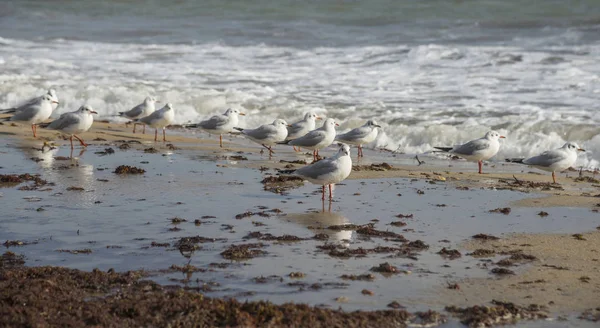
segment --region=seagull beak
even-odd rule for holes
[[[52,101],[50,102],[58,104],[60,102],[56,101]]]
[[[316,120],[322,120],[322,117],[318,116],[317,115]]]
[[[339,124],[337,123],[335,123],[335,126],[339,126]]]
[[[499,138],[503,139],[507,138],[504,136],[499,136]]]
[[[157,103],[160,103],[160,101],[158,100],[154,101]]]
[[[376,124],[372,126],[375,126],[373,127],[381,128],[381,126]]]
[[[240,111],[239,115],[243,116],[247,115],[245,113],[241,113]]]
[[[576,150],[583,152],[585,152],[585,150],[581,148],[579,148]]]
[[[99,114],[95,111],[91,110],[90,113],[95,114]]]
[[[287,124],[288,127],[292,127],[292,125],[291,124]]]

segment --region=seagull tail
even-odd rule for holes
[[[122,116],[120,117],[125,116],[125,112],[118,112],[118,115],[116,116]]]
[[[524,158],[506,158],[505,160],[506,162],[517,163],[523,164]]]
[[[182,127],[185,128],[199,128],[200,126],[200,124],[198,123],[194,123],[190,124],[183,124]]]
[[[281,174],[286,174],[290,175],[295,173],[296,172],[295,168],[294,170],[278,170],[278,173]]]
[[[440,151],[444,152],[448,152],[452,150],[454,148],[452,147],[434,147],[434,148],[439,150]]]
[[[51,123],[52,122],[47,122],[45,123],[41,123],[37,125],[42,128],[47,128]]]
[[[245,131],[244,130],[243,128],[235,127],[234,128],[234,129],[241,132],[241,131]]]
[[[281,142],[277,142],[277,144],[286,145],[287,145],[294,139],[289,139],[291,140],[286,140]]]
[[[6,114],[15,113],[16,111],[16,109],[14,108],[7,108],[9,109],[4,109],[0,110],[0,114]]]
[[[2,122],[6,122],[9,121],[11,117],[7,117],[5,118],[0,118],[1,123]]]

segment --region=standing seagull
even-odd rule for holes
[[[23,122],[31,124],[32,131],[34,137],[37,137],[37,130],[36,125],[48,119],[51,115],[53,110],[52,105],[59,102],[55,101],[51,95],[47,94],[32,100],[17,108],[7,110],[2,113],[14,113],[14,115],[3,120]]]
[[[13,110],[17,108],[18,107],[22,107],[24,106],[33,104],[40,100],[43,96],[48,95],[50,96],[52,101],[56,101],[52,103],[52,110],[55,110],[58,106],[59,102],[55,89],[49,89],[46,94],[36,97],[30,99],[22,103],[16,107],[15,108],[7,109],[8,110]]]
[[[272,146],[285,140],[288,133],[287,128],[289,125],[285,120],[281,119],[275,119],[272,124],[263,125],[255,129],[244,129],[236,127],[234,129],[241,131],[243,135],[244,135],[251,140],[262,145],[264,147],[269,150],[269,157],[271,157],[274,152],[272,150]]]
[[[163,142],[166,142],[166,133],[165,128],[169,125],[173,123],[174,119],[174,111],[172,103],[168,103],[162,108],[154,112],[148,116],[135,120],[141,124],[147,125],[155,129],[155,137],[154,141],[157,142],[158,130],[161,127],[163,131]]]
[[[319,161],[315,163],[301,168],[292,173],[314,184],[322,185],[322,200],[325,200],[325,186],[329,185],[329,199],[332,200],[332,184],[338,183],[346,179],[350,175],[352,168],[352,161],[350,155],[350,148],[348,145],[340,143],[340,148],[337,154],[331,157]]]
[[[229,108],[224,114],[216,115],[208,119],[195,124],[188,124],[183,127],[190,128],[200,128],[210,134],[218,134],[220,141],[220,147],[223,148],[222,135],[228,133],[232,132],[233,128],[237,126],[239,122],[239,115],[243,116],[246,114],[241,112],[237,109]]]
[[[75,134],[80,134],[89,130],[93,123],[93,118],[92,114],[98,114],[88,105],[84,105],[75,111],[62,114],[59,118],[50,123],[40,124],[40,126],[46,128],[54,130],[58,130],[70,135],[70,139],[71,149],[73,149],[73,136],[79,141],[82,146],[87,147],[88,145],[79,137]]]
[[[499,150],[500,145],[499,142],[499,138],[506,138],[495,131],[488,131],[483,138],[472,140],[462,145],[458,145],[454,147],[433,147],[435,148],[455,155],[466,159],[467,161],[478,162],[479,169],[478,173],[482,175],[482,166],[483,160],[487,160],[496,155]]]
[[[160,102],[151,96],[144,98],[144,102],[134,107],[128,111],[124,112],[119,112],[119,116],[134,120],[135,120],[151,115],[155,110],[155,103]],[[133,133],[135,134],[136,130],[136,125],[143,125],[143,134],[145,134],[145,125],[134,121]]]
[[[362,126],[354,129],[346,133],[342,134],[338,134],[335,139],[344,143],[350,144],[358,146],[358,157],[364,157],[362,149],[362,144],[367,144],[372,142],[376,139],[378,134],[378,128],[382,127],[372,120],[369,120]]]
[[[313,150],[313,160],[317,160],[318,151],[332,144],[335,138],[336,134],[335,127],[340,125],[332,118],[327,118],[321,128],[311,131],[305,135],[294,140],[290,140],[287,144],[294,146],[305,148]]]
[[[572,166],[577,159],[578,151],[586,152],[575,143],[571,142],[567,142],[561,148],[546,151],[539,155],[525,159],[521,158],[506,159],[507,162],[511,162],[524,164],[532,166],[542,170],[552,172],[552,178],[554,183],[556,183],[556,178],[555,173],[556,171],[560,172]]]
[[[296,139],[305,135],[316,128],[316,120],[320,120],[323,119],[316,114],[317,113],[311,112],[307,112],[302,120],[295,123],[288,127],[288,135],[286,140],[291,140]],[[296,146],[293,147],[295,151],[299,151],[301,149],[296,149]]]

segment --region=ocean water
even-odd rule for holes
[[[294,122],[309,110],[341,120],[340,132],[361,125],[366,119],[376,119],[385,131],[372,146],[412,153],[426,152],[439,145],[450,145],[482,136],[488,129],[496,129],[507,137],[496,160],[506,157],[525,156],[561,146],[565,141],[576,141],[589,151],[580,157],[577,166],[599,167],[600,139],[597,128],[600,120],[600,6],[597,1],[440,0],[420,1],[298,1],[286,0],[228,1],[142,1],[110,0],[89,2],[60,0],[46,1],[0,1],[0,108],[12,106],[53,86],[62,102],[54,115],[73,110],[86,102],[107,117],[136,105],[148,94],[175,105],[177,122],[197,121],[229,107],[238,107],[248,114],[239,125],[249,128],[280,117]]]

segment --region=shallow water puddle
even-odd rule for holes
[[[95,155],[109,146],[93,146],[73,160],[59,157],[69,155],[68,148],[45,152],[3,145],[0,174],[38,173],[52,185],[39,186],[36,190],[17,190],[30,182],[2,188],[2,217],[0,221],[0,240],[18,240],[29,244],[10,249],[26,255],[29,265],[58,265],[87,270],[113,268],[118,271],[145,269],[152,273],[152,279],[165,284],[182,284],[215,296],[233,296],[242,299],[266,299],[276,302],[294,301],[350,309],[380,309],[395,301],[412,310],[429,309],[428,300],[434,298],[430,287],[451,283],[463,277],[486,277],[490,270],[460,249],[462,256],[454,260],[437,254],[442,248],[455,249],[458,243],[478,233],[497,235],[513,232],[577,232],[594,228],[597,224],[586,208],[552,208],[550,217],[539,217],[537,208],[513,208],[509,215],[488,212],[530,195],[511,191],[457,190],[451,183],[404,179],[348,180],[334,188],[334,202],[321,204],[319,187],[307,183],[282,195],[263,190],[262,178],[273,170],[226,167],[230,162],[191,150],[150,153],[131,149],[124,152],[113,146],[115,154]],[[143,168],[146,173],[138,175],[119,175],[112,172],[121,164]],[[254,258],[239,261],[231,260],[245,256]],[[229,248],[247,244],[251,247]],[[391,273],[376,272],[382,268]]]

